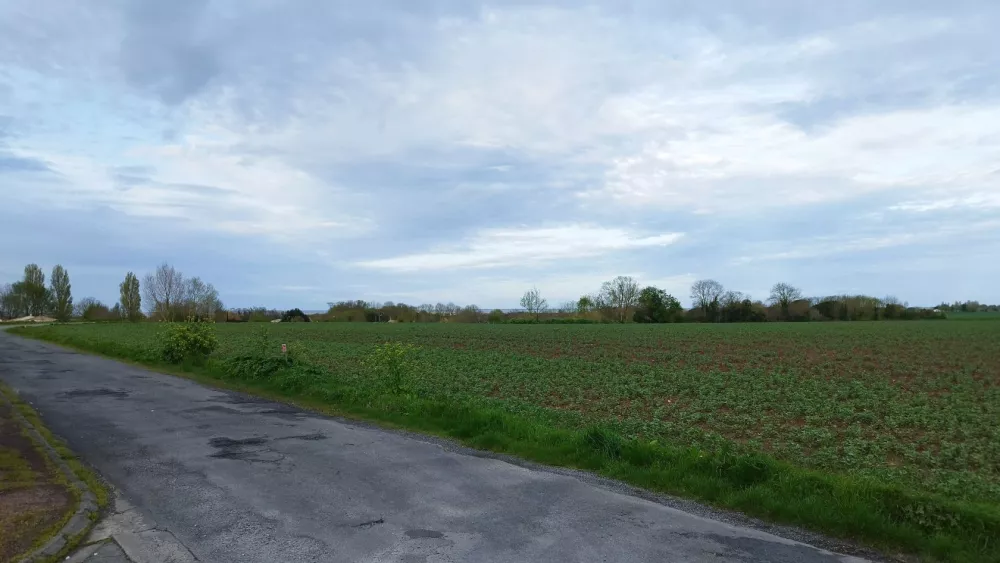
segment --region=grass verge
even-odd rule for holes
[[[55,438],[42,422],[35,411],[6,386],[0,383],[0,394],[10,402],[0,401],[0,474],[0,546],[0,559],[15,561],[41,547],[60,532],[73,514],[80,500],[78,490],[71,485],[63,471],[53,463],[49,455],[14,415],[14,411],[20,413],[67,464],[76,476],[88,484],[102,507],[108,502],[106,490],[94,474],[77,460],[61,441]],[[55,562],[62,559],[84,535],[86,531],[69,540],[61,551],[44,560]]]
[[[219,359],[183,369],[152,360],[150,355],[113,342],[79,341],[39,327],[13,329],[14,333],[112,357],[213,385],[249,392],[289,402],[324,413],[355,418],[454,439],[470,447],[518,456],[540,463],[586,470],[656,492],[680,496],[776,522],[796,525],[833,536],[857,541],[889,553],[903,553],[931,561],[966,562],[1000,562],[1000,506],[961,502],[855,477],[804,469],[763,455],[725,452],[710,454],[692,448],[627,440],[602,426],[579,429],[560,428],[526,414],[513,415],[488,399],[458,403],[376,385],[363,387],[342,384],[315,366],[304,365],[264,370],[247,369],[248,358],[238,358],[239,366]]]

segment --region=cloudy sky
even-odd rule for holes
[[[515,307],[523,290],[535,285],[553,303],[573,299],[620,273],[666,288],[687,303],[692,280],[709,277],[763,299],[775,281],[793,282],[810,295],[856,292],[897,296],[915,305],[966,298],[1000,303],[1000,24],[1000,4],[994,1],[610,0],[606,2],[261,0],[90,1],[0,0],[0,281],[15,281],[26,262],[68,267],[77,299],[88,294],[113,303],[126,270],[142,274],[164,261],[216,284],[226,305],[317,308],[339,299],[474,303],[484,307]]]

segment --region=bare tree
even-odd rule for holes
[[[456,322],[467,323],[476,323],[483,322],[485,315],[483,311],[476,305],[472,304],[465,307],[460,308],[454,317]]]
[[[70,280],[67,272],[61,265],[57,265],[53,268],[50,282],[51,286],[52,305],[55,318],[60,321],[65,322],[71,319],[73,311],[73,303]]]
[[[141,315],[141,301],[139,280],[134,273],[130,271],[126,275],[124,280],[120,285],[120,310],[124,318],[134,322],[139,320]]]
[[[183,308],[185,316],[193,316],[202,319],[212,318],[218,310],[222,309],[222,304],[217,291],[212,284],[203,282],[199,277],[194,277],[187,280],[184,284]]]
[[[699,280],[692,285],[691,292],[691,296],[694,306],[701,309],[707,314],[714,303],[717,304],[724,292],[724,288],[721,283],[714,280]]]
[[[521,307],[529,313],[534,315],[537,320],[540,314],[547,309],[547,301],[543,298],[542,298],[538,289],[533,287],[532,289],[524,293],[520,301]]]
[[[719,299],[719,301],[722,307],[731,307],[744,301],[748,296],[738,291],[729,290],[722,293]]]
[[[789,305],[793,302],[802,298],[802,294],[801,290],[787,283],[777,283],[772,287],[769,299],[772,304],[780,306],[781,310],[783,316],[787,317],[789,312]]]
[[[572,314],[576,312],[577,308],[577,302],[573,301],[567,301],[558,306],[558,312],[565,314]]]
[[[84,297],[75,303],[74,308],[74,315],[81,318],[85,318],[87,311],[96,306],[100,306],[101,302],[95,298],[91,297]]]
[[[638,304],[641,291],[637,282],[634,278],[627,276],[619,276],[611,280],[603,283],[600,294],[602,299],[610,309],[615,321],[623,323],[628,321],[632,316],[632,312]]]
[[[185,290],[183,274],[167,263],[163,263],[152,273],[147,274],[144,278],[142,288],[149,312],[161,320],[172,321],[176,319],[177,312],[185,297]]]

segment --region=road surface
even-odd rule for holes
[[[627,493],[628,489],[591,477],[511,463],[438,441],[312,414],[293,407],[207,387],[188,381],[0,332],[0,378],[35,406],[50,429],[107,479],[137,512],[156,527],[144,533],[182,543],[192,560],[229,563],[370,562],[426,563],[460,561],[489,562],[759,562],[824,563],[862,561],[753,529],[706,518]]]

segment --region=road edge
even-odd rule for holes
[[[58,559],[68,553],[82,541],[94,526],[99,516],[100,507],[97,492],[90,487],[65,460],[61,454],[45,435],[17,408],[21,406],[31,409],[30,405],[21,400],[15,391],[5,386],[0,386],[0,399],[11,407],[15,419],[27,432],[65,476],[70,487],[74,489],[77,496],[76,509],[64,526],[40,547],[35,549],[26,556],[21,556],[20,563],[47,563]]]

